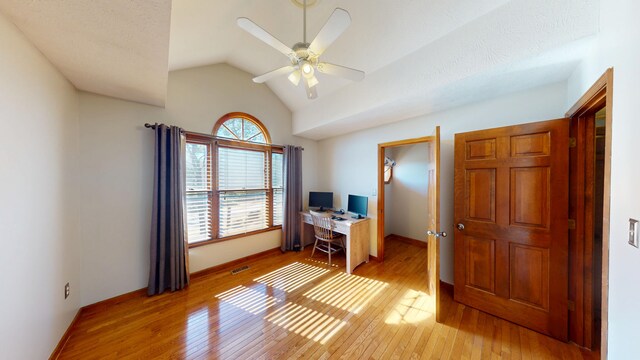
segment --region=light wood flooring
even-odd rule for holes
[[[570,344],[566,344],[452,301],[450,292],[444,299],[445,323],[435,323],[435,316],[424,309],[429,297],[425,290],[427,249],[390,239],[385,244],[386,262],[373,262],[359,266],[351,276],[344,273],[344,255],[337,254],[333,268],[327,265],[325,254],[319,253],[310,260],[310,250],[273,256],[248,262],[250,269],[233,276],[228,270],[193,279],[188,289],[154,297],[141,297],[82,312],[59,359],[286,359],[290,358],[397,359],[541,359],[545,358],[572,359],[595,358],[594,354]]]

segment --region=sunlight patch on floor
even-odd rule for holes
[[[305,258],[306,261],[318,264],[323,266],[324,267],[329,267],[328,258],[324,261],[318,259],[312,258]],[[337,264],[333,262],[332,262],[331,267],[334,268],[338,268],[341,266]]]
[[[254,279],[254,281],[270,286],[274,288],[288,292],[293,291],[311,281],[329,272],[329,270],[306,264],[296,262]]]
[[[378,293],[388,286],[388,283],[359,276],[351,274],[342,273],[338,273],[327,280],[307,291],[303,296],[353,313],[359,313],[364,307],[368,303],[375,298]]]
[[[386,324],[415,324],[425,320],[431,317],[432,313],[430,312],[432,299],[429,295],[421,291],[417,291],[409,289],[397,303],[392,311],[390,312],[385,321]]]
[[[323,313],[294,303],[288,302],[282,307],[267,315],[264,319],[291,332],[305,337],[311,340],[324,344],[335,334],[348,323]]]
[[[214,296],[222,301],[221,302],[227,303],[246,311],[252,314],[256,315],[261,313],[280,302],[281,300],[250,288],[241,285]]]
[[[203,338],[209,338],[209,312],[207,307],[203,307],[189,314],[187,321],[187,326],[185,335],[186,339],[186,345],[188,348],[197,346],[201,342]],[[205,346],[209,346],[205,342]]]

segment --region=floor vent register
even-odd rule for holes
[[[246,265],[239,268],[237,268],[231,271],[231,274],[234,275],[247,270],[249,269],[249,266],[246,266]]]

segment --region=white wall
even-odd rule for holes
[[[427,241],[425,224],[428,214],[427,198],[428,184],[428,147],[427,143],[421,143],[390,148],[386,150],[389,157],[396,161],[397,165],[393,169],[393,175],[390,183],[385,186],[385,234],[394,234],[425,242]]]
[[[153,132],[143,127],[146,122],[178,125],[189,131],[211,133],[215,121],[227,112],[240,111],[254,115],[264,123],[270,133],[274,144],[303,144],[303,173],[305,194],[316,185],[316,142],[291,136],[291,113],[265,85],[253,84],[251,75],[228,65],[221,64],[171,72],[169,78],[167,104],[164,109],[82,92],[80,97],[81,167],[82,204],[81,209],[81,236],[83,243],[82,304],[85,305],[145,287],[148,279],[149,235],[153,178]],[[196,271],[279,246],[280,230],[254,236],[190,249],[190,272]]]
[[[75,179],[77,168],[78,130],[78,99],[75,89],[21,33],[0,13],[0,107],[0,121],[4,134],[0,144],[0,227],[2,234],[0,257],[0,272],[2,276],[2,290],[0,298],[0,357],[7,359],[45,359],[49,357],[79,308],[80,300],[78,224]],[[71,296],[64,300],[64,284],[71,283]]]
[[[563,117],[566,110],[566,83],[563,82],[479,103],[464,106],[444,112],[418,117],[379,127],[327,139],[319,142],[318,153],[322,154],[319,165],[323,170],[319,175],[320,187],[334,191],[336,198],[346,204],[348,193],[369,195],[369,216],[372,217],[370,246],[372,255],[377,256],[377,198],[375,194],[377,187],[377,144],[397,140],[431,135],[437,125],[441,126],[441,205],[440,209],[441,223],[441,230],[453,235],[453,137],[455,133],[516,124],[539,121]],[[441,242],[441,279],[449,283],[453,283],[453,236],[451,235]]]
[[[574,74],[569,82],[568,101],[567,105],[572,105],[595,81],[609,67],[614,67],[612,144],[611,179],[609,306],[609,331],[608,335],[609,359],[627,359],[636,358],[639,350],[638,343],[638,333],[640,321],[640,286],[637,278],[640,273],[640,250],[627,244],[628,218],[640,219],[640,198],[637,193],[640,170],[638,155],[640,148],[638,137],[640,133],[640,115],[638,111],[640,92],[640,24],[637,17],[640,12],[640,3],[636,0],[608,0],[600,3],[600,22],[601,30],[596,47],[593,53]]]

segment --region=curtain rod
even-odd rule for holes
[[[193,135],[211,138],[211,139],[230,140],[229,138],[218,137],[210,134],[207,134],[194,132],[182,130],[182,132],[188,135]],[[160,124],[153,124],[145,123],[144,126],[145,128],[156,129],[156,127]],[[267,144],[276,147],[280,147],[284,148],[285,146],[286,145],[272,144]],[[245,143],[253,144],[252,142],[240,140],[233,140]],[[300,148],[303,150],[304,152],[304,148]],[[254,144],[258,144],[260,143],[256,143]]]

